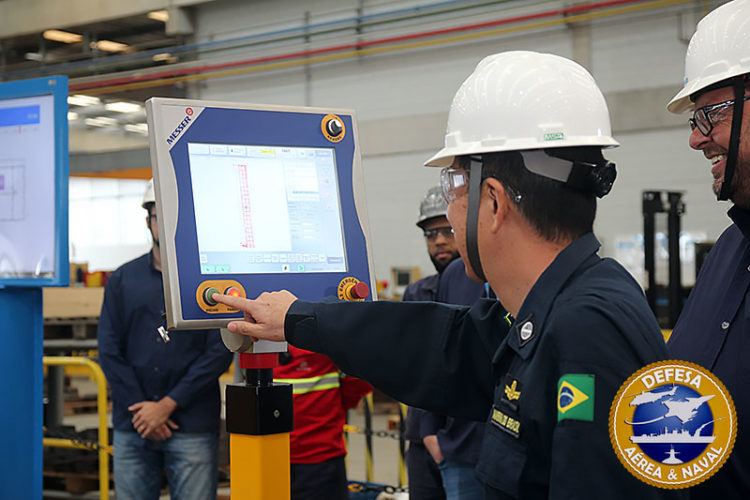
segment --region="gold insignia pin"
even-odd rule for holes
[[[510,401],[517,400],[520,398],[521,391],[516,390],[517,386],[517,381],[513,380],[512,384],[510,386],[506,385],[505,390],[505,394]]]

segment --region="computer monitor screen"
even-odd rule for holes
[[[189,142],[188,150],[200,266],[202,275],[223,274],[317,273],[347,272],[334,148],[223,144]],[[222,206],[234,208],[217,213],[216,192],[223,192]]]
[[[24,279],[54,278],[56,269],[56,237],[55,224],[56,220],[55,133],[55,104],[53,95],[40,95],[31,97],[13,98],[0,98],[0,278]]]

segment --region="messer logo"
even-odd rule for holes
[[[182,132],[192,120],[192,116],[194,112],[193,108],[189,107],[185,109],[186,116],[177,126],[170,135],[166,139],[167,144],[171,145],[175,142]]]

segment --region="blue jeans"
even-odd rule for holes
[[[476,477],[474,470],[474,465],[465,464],[453,461],[444,460],[438,464],[443,481],[443,485],[446,495],[447,500],[481,500],[484,498],[483,487]]]
[[[136,432],[114,431],[114,478],[117,500],[159,500],[163,471],[166,470],[171,500],[199,500],[216,499],[218,472],[218,461],[217,456],[218,434],[189,434],[175,432],[171,438],[165,441],[154,441],[141,438]]]

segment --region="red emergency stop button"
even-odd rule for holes
[[[354,299],[365,299],[369,294],[369,286],[364,282],[360,281],[350,288],[349,293]]]
[[[227,295],[235,297],[240,297],[243,295],[242,294],[238,288],[234,287],[228,287],[224,292],[225,295]]]
[[[339,283],[337,292],[339,300],[360,301],[365,299],[370,294],[369,286],[365,283],[360,281],[353,277],[344,277]]]

